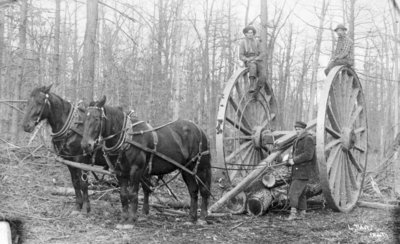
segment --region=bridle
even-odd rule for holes
[[[44,102],[40,110],[40,111],[39,115],[34,123],[35,126],[37,126],[40,122],[42,116],[45,108],[48,103],[49,107],[51,107],[51,104],[49,100],[49,94],[47,93],[45,93],[45,97]]]
[[[91,109],[95,109],[99,111],[100,111],[101,115],[100,116],[100,129],[99,134],[97,138],[96,140],[95,138],[95,144],[99,144],[106,140],[102,137],[103,125],[103,119],[107,119],[107,116],[105,115],[104,108],[102,107],[93,106],[89,106],[87,109],[87,113],[89,114],[89,110]]]

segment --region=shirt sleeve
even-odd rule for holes
[[[344,38],[343,43],[343,47],[342,49],[336,56],[337,59],[342,59],[349,55],[350,51],[352,47],[353,43],[350,38]]]
[[[239,59],[244,62],[245,62],[247,58],[245,56],[245,45],[244,41],[246,40],[242,40],[240,43],[239,50]]]

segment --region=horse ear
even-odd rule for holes
[[[103,107],[105,105],[106,101],[106,97],[104,94],[103,97],[99,100],[98,105],[98,107]]]
[[[49,93],[51,88],[52,88],[53,84],[50,84],[50,85],[46,87],[45,85],[44,89],[44,93],[47,93],[45,94]]]

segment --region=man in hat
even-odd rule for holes
[[[305,191],[308,181],[312,176],[315,158],[315,141],[313,136],[309,132],[305,130],[307,124],[301,121],[296,121],[294,126],[297,134],[297,138],[293,145],[292,157],[289,161],[289,163],[292,167],[291,172],[291,177],[292,181],[289,189],[290,213],[289,217],[286,219],[289,220],[300,219],[305,217],[307,206],[307,201]]]
[[[243,33],[246,37],[241,41],[239,51],[239,58],[244,62],[245,66],[249,68],[249,76],[251,87],[249,92],[252,93],[259,90],[261,88],[261,84],[257,84],[257,79],[255,78],[259,77],[260,72],[262,69],[260,61],[262,61],[261,54],[260,45],[259,41],[255,38],[256,30],[253,26],[248,26],[243,29]]]
[[[330,70],[335,66],[342,65],[354,66],[353,42],[346,34],[347,29],[344,25],[340,24],[338,24],[336,28],[334,30],[338,36],[337,45],[336,43],[336,48],[332,56],[327,68],[325,70],[325,74],[328,75]]]

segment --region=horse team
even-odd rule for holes
[[[77,107],[50,91],[52,85],[35,88],[30,94],[23,121],[24,131],[31,133],[41,120],[47,120],[52,130],[52,141],[56,154],[67,160],[88,164],[94,163],[100,165],[114,173],[119,183],[122,208],[121,222],[116,227],[125,229],[132,228],[137,219],[138,199],[139,186],[142,186],[144,197],[142,212],[147,215],[149,211],[149,195],[151,191],[150,177],[156,175],[160,177],[173,171],[180,170],[183,179],[188,189],[191,201],[190,206],[189,218],[192,223],[206,224],[208,200],[211,194],[211,159],[209,151],[209,142],[205,133],[200,127],[190,121],[180,119],[155,128],[134,116],[127,114],[121,108],[106,105],[106,96],[99,101],[93,101],[87,106],[81,106]],[[80,169],[68,166],[71,176],[76,198],[74,214],[90,212],[90,202],[88,196],[88,183]],[[202,199],[201,206],[200,219],[197,218],[198,199],[199,191]]]

